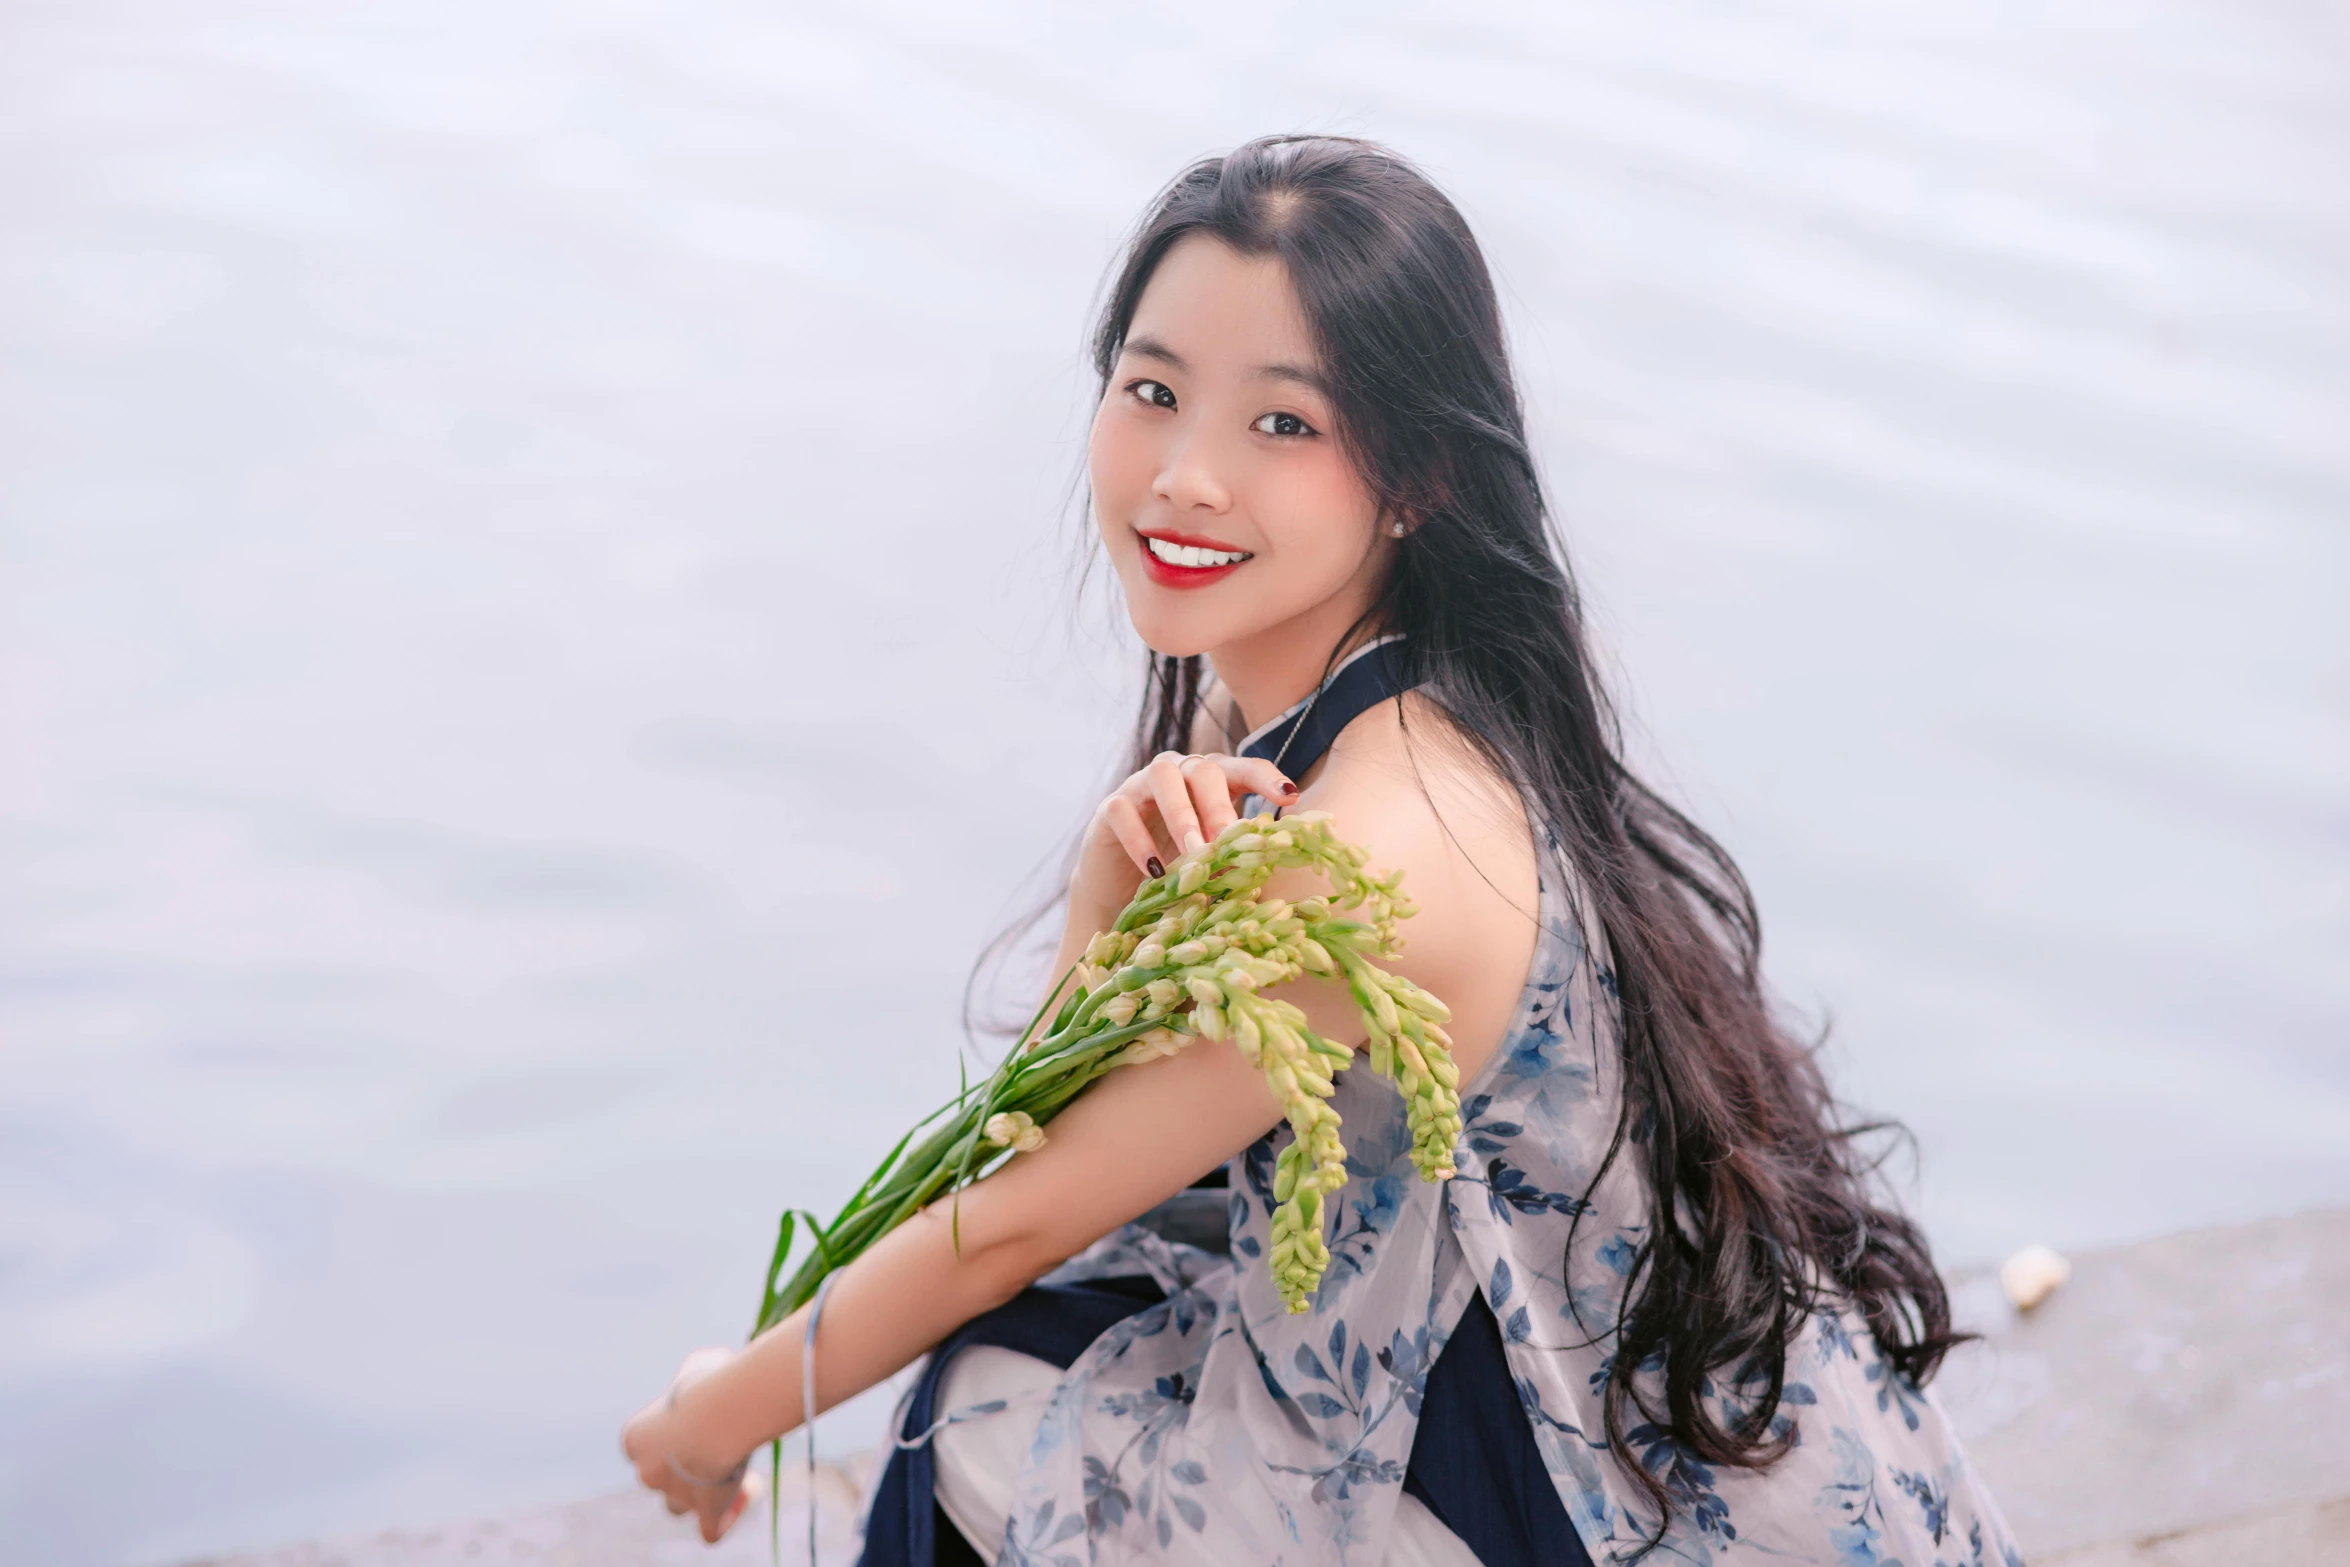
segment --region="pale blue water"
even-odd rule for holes
[[[2350,185],[2350,25],[2332,8],[2276,3],[1710,7],[1132,7],[172,6],[85,0],[10,8],[0,74],[0,792],[8,855],[0,976],[0,1558],[99,1567],[571,1496],[622,1484],[612,1433],[688,1346],[741,1332],[777,1207],[826,1203],[951,1083],[965,965],[1098,786],[1131,690],[1121,622],[1098,588],[1075,626],[1066,500],[1081,447],[1085,310],[1126,224],[1184,158],[1270,128],[1361,130],[1413,152],[1462,200],[1505,281],[1541,450],[1647,749],[1755,878],[1784,994],[1832,1016],[1839,1081],[1919,1134],[1924,1213],[1954,1263],[2350,1200]]]

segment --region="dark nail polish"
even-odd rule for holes
[[[1298,786],[1292,781],[1284,779],[1282,783],[1282,791],[1285,796],[1294,797],[1299,793]]]
[[[1146,871],[1153,879],[1165,876],[1165,869],[1162,863],[1155,855],[1146,859]]]

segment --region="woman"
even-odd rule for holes
[[[808,1363],[819,1408],[871,1387],[935,1346],[869,1522],[867,1561],[1528,1562],[2014,1563],[2020,1558],[1924,1383],[1952,1343],[1946,1298],[1917,1229],[1879,1201],[1811,1057],[1765,1007],[1752,898],[1725,852],[1627,772],[1527,449],[1491,279],[1458,211],[1409,164],[1370,143],[1271,137],[1188,169],[1147,217],[1111,294],[1095,342],[1102,389],[1089,454],[1094,517],[1152,664],[1133,773],[1094,813],[1070,883],[1059,973],[1151,874],[1258,803],[1327,810],[1420,904],[1401,971],[1451,1004],[1466,1124],[1452,1182],[1418,1181],[1394,1090],[1365,1069],[1339,1078],[1351,1184],[1330,1203],[1332,1265],[1308,1315],[1286,1315],[1263,1266],[1272,1162],[1288,1132],[1261,1076],[1234,1051],[1203,1047],[1109,1076],[1054,1121],[1049,1140],[962,1195],[958,1251],[943,1208],[913,1219],[840,1274],[813,1340],[806,1308],[736,1355],[703,1351],[625,1433],[641,1477],[716,1538],[739,1512],[745,1455],[799,1423]],[[1360,1039],[1350,1000],[1320,980],[1292,996],[1326,1037]],[[1183,1228],[1218,1174],[1230,1190],[1220,1235]]]

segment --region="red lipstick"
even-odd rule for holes
[[[1153,582],[1165,587],[1180,589],[1203,587],[1227,577],[1249,558],[1249,554],[1221,541],[1174,530],[1154,529],[1138,531],[1145,570]],[[1158,540],[1165,544],[1243,556],[1242,560],[1205,566],[1184,565],[1160,559],[1149,547],[1149,540]]]

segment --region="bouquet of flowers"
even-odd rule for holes
[[[1322,1198],[1347,1180],[1339,1116],[1327,1102],[1352,1049],[1316,1035],[1297,1006],[1260,992],[1308,973],[1342,978],[1362,1016],[1371,1068],[1393,1080],[1406,1101],[1416,1168],[1431,1182],[1450,1178],[1461,1122],[1445,1005],[1420,987],[1377,966],[1400,951],[1399,923],[1415,911],[1400,890],[1400,874],[1372,875],[1365,850],[1338,838],[1322,812],[1245,817],[1144,884],[1110,929],[1096,936],[997,1069],[909,1131],[828,1225],[799,1210],[784,1215],[753,1336],[812,1298],[822,1280],[924,1206],[982,1176],[1003,1160],[1043,1146],[1052,1117],[1106,1072],[1180,1051],[1200,1039],[1229,1042],[1263,1071],[1296,1136],[1277,1158],[1270,1267],[1289,1311],[1305,1312],[1327,1265]],[[1320,871],[1331,892],[1292,903],[1263,896],[1267,881],[1285,867]],[[806,1220],[814,1245],[785,1280],[797,1226]]]

